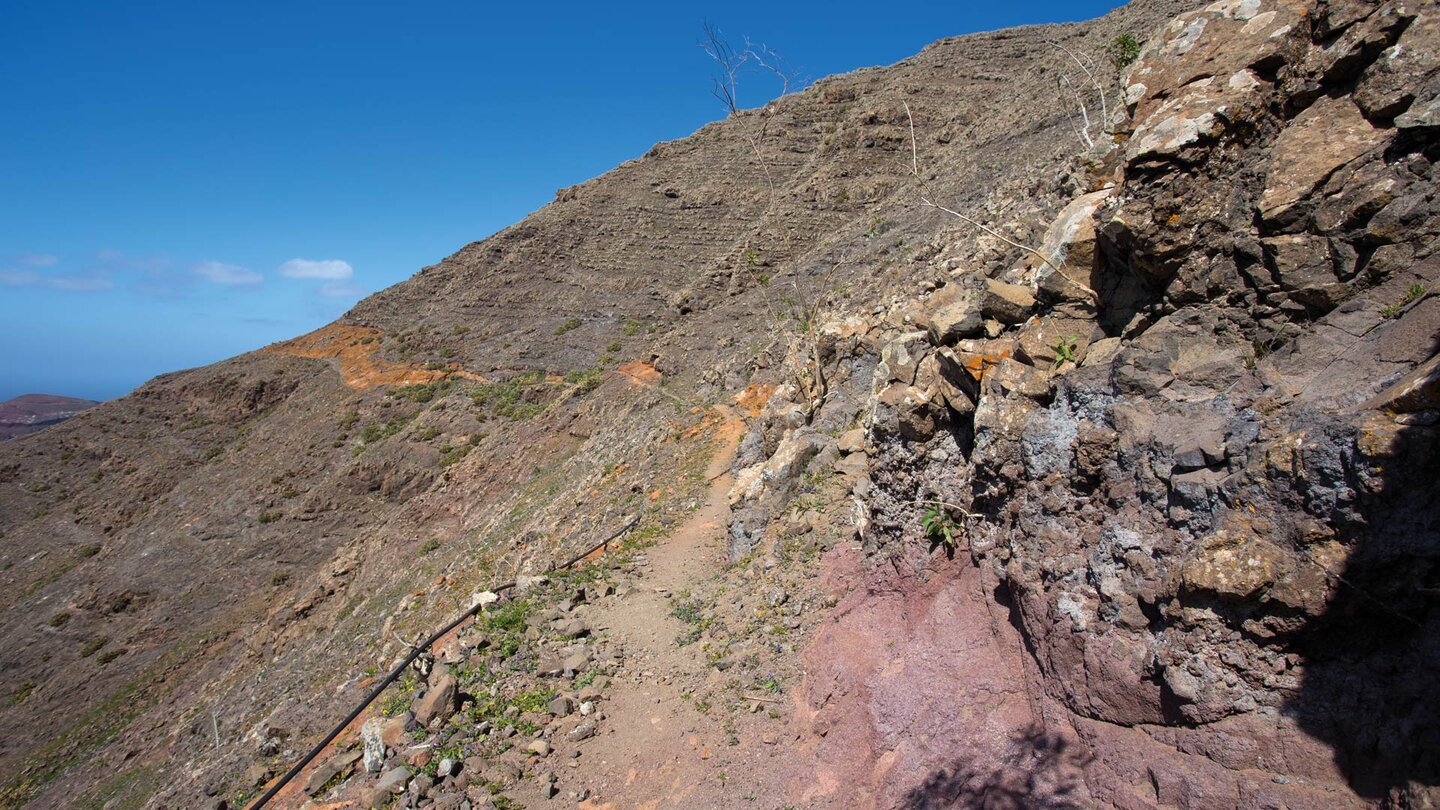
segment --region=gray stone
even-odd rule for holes
[[[984,320],[975,291],[963,288],[958,284],[950,284],[933,294],[925,303],[925,316],[931,336],[937,344],[953,344],[956,340],[982,335],[984,327]]]
[[[393,794],[398,794],[404,791],[410,779],[410,772],[405,766],[397,766],[383,773],[379,778],[375,786],[377,790],[381,790]]]
[[[1026,320],[1035,304],[1035,297],[1029,288],[1022,285],[1006,283],[992,279],[986,279],[980,298],[980,303],[982,315],[1005,324],[1019,324]]]
[[[551,700],[547,706],[549,713],[556,717],[564,717],[569,715],[573,710],[573,703],[569,697],[562,695]]]
[[[566,737],[572,741],[581,741],[595,736],[598,727],[594,721],[587,720],[582,722],[566,734]]]

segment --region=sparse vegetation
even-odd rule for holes
[[[544,381],[545,376],[543,371],[531,371],[517,376],[503,383],[492,383],[482,384],[471,390],[470,395],[475,405],[489,408],[497,415],[514,419],[528,419],[544,411],[544,405],[526,400],[525,390]]]
[[[583,321],[579,318],[571,317],[554,330],[553,334],[557,336],[563,335],[578,328],[583,325]]]
[[[574,371],[565,375],[565,382],[576,387],[579,393],[586,393],[598,387],[602,381],[602,373],[597,369]]]
[[[13,706],[23,702],[34,690],[38,685],[31,681],[27,681],[18,685],[10,695],[5,699],[5,705]]]
[[[362,431],[361,438],[363,444],[368,445],[376,443],[399,433],[412,420],[413,416],[399,417],[390,420],[383,424],[378,423],[369,425]]]
[[[1424,296],[1426,289],[1423,285],[1417,283],[1408,288],[1400,301],[1381,309],[1380,314],[1387,319],[1399,318],[1407,306]]]
[[[408,385],[393,389],[389,392],[389,396],[408,399],[417,403],[427,403],[448,392],[453,385],[453,381],[448,379],[427,383],[421,383]]]
[[[71,616],[68,612],[62,611],[53,615],[47,622],[50,627],[57,628],[64,626],[70,620]]]
[[[281,519],[282,513],[278,511],[262,511],[259,515],[257,519],[260,524],[268,524],[276,522]]]
[[[437,540],[432,538],[425,541],[418,547],[417,551],[418,555],[425,555],[440,548],[442,544]]]
[[[1078,363],[1078,336],[1066,336],[1059,339],[1050,347],[1055,356],[1052,368],[1059,369],[1065,362]]]
[[[1127,32],[1116,37],[1112,42],[1109,49],[1110,60],[1117,70],[1122,70],[1135,62],[1139,56],[1141,48],[1141,42],[1132,34]]]
[[[943,545],[947,551],[953,551],[957,546],[957,535],[961,533],[963,527],[941,505],[931,505],[925,510],[922,522],[922,527],[927,537],[932,541],[932,545]]]
[[[79,653],[80,657],[87,658],[97,652],[106,645],[109,641],[108,637],[102,636],[94,636],[87,640],[80,648]]]
[[[688,625],[686,632],[676,637],[676,643],[681,646],[685,646],[698,640],[703,633],[713,623],[713,619],[705,616],[702,611],[704,605],[697,599],[687,599],[676,602],[670,614]]]

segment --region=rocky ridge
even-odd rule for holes
[[[810,649],[804,703],[815,706],[813,764],[831,780],[811,795],[870,794],[880,806],[986,806],[1003,798],[1029,806],[1252,807],[1427,806],[1436,799],[1436,701],[1428,680],[1439,653],[1433,605],[1439,535],[1427,482],[1436,480],[1440,326],[1433,90],[1439,41],[1433,4],[1267,3],[1243,0],[1181,14],[1150,42],[1122,78],[1126,96],[1109,152],[1093,156],[1085,191],[1064,205],[1031,254],[1008,266],[983,265],[956,240],[958,265],[933,292],[847,326],[829,346],[832,379],[851,382],[812,412],[802,391],[781,389],[754,430],[754,473],[840,454],[852,470],[855,523],[869,561],[830,561],[846,600]],[[773,540],[766,515],[786,499],[783,485],[743,493],[732,528],[732,555]],[[939,723],[912,710],[916,695],[981,694],[986,711]],[[856,641],[898,624],[911,628],[899,649],[856,649]],[[830,437],[828,426],[859,419],[864,436]],[[965,615],[988,609],[989,624],[967,627]],[[993,684],[993,665],[1025,679]]]
[[[0,441],[35,432],[63,421],[99,403],[90,400],[42,394],[26,394],[0,403]]]

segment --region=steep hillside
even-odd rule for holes
[[[8,442],[0,459],[0,806],[241,807],[351,707],[383,670],[488,584],[524,574],[524,593],[440,645],[433,667],[409,675],[278,800],[319,806],[1276,807],[1421,806],[1436,799],[1435,629],[1437,422],[1436,106],[1440,37],[1434,4],[1225,0],[1202,9],[1156,0],[1080,25],[1032,27],[940,41],[902,64],[839,77],[735,116],[571,189],[525,220],[370,298],[323,330],[212,366],[167,376],[39,434]],[[1075,106],[1076,65],[1094,65],[1109,117]],[[614,549],[581,571],[529,577],[619,531]]]

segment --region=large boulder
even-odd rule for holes
[[[1267,221],[1280,221],[1292,207],[1308,197],[1327,179],[1342,167],[1389,142],[1389,133],[1372,125],[1349,98],[1322,97],[1294,119],[1278,136],[1273,148],[1265,187],[1258,204],[1259,213]]]

